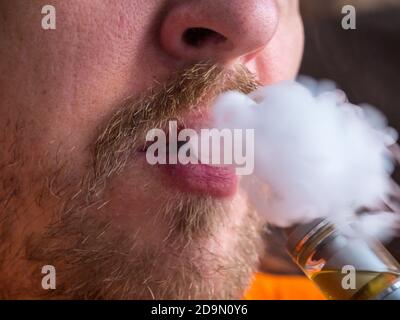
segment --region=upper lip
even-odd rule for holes
[[[211,118],[209,113],[198,111],[194,112],[190,112],[182,117],[181,120],[171,119],[170,121],[177,121],[177,134],[184,129],[189,129],[198,130],[202,128],[209,128],[211,125]],[[139,149],[140,152],[146,152],[150,145],[154,144],[154,141],[144,141],[144,144]],[[166,136],[167,146],[169,141],[169,127],[168,123],[163,127],[157,129],[163,130]],[[178,149],[187,142],[178,141]]]
[[[150,145],[151,145],[156,141],[144,141],[144,143],[140,149],[139,151],[142,152],[146,152]],[[166,138],[167,145],[167,149],[168,151],[169,139],[169,129],[168,125],[162,128],[156,128],[164,131]],[[186,128],[186,126],[182,123],[178,122],[177,129],[177,131],[178,135],[180,131]],[[178,141],[178,148],[180,148],[183,144],[187,143],[185,142],[183,143]]]

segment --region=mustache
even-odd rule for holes
[[[143,143],[146,132],[153,128],[165,128],[169,120],[177,120],[178,123],[182,122],[182,113],[197,109],[200,105],[210,101],[214,97],[225,91],[235,90],[247,94],[255,90],[259,84],[255,76],[243,65],[238,65],[229,70],[220,65],[205,61],[195,64],[175,73],[166,82],[157,84],[139,95],[130,97],[121,103],[116,112],[104,127],[99,129],[100,133],[93,147],[94,171],[95,179],[107,178],[122,171],[133,151],[137,150]]]

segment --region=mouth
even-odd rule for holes
[[[218,166],[202,164],[177,164],[173,165],[166,165],[164,168],[170,179],[170,183],[181,190],[182,192],[203,195],[208,195],[217,198],[223,198],[232,196],[236,193],[237,187],[237,178],[233,166]]]
[[[171,131],[167,128],[164,129],[166,140],[165,151],[167,160],[165,164],[158,164],[154,165],[160,172],[163,175],[166,186],[175,188],[185,193],[210,196],[216,198],[223,198],[232,196],[237,192],[238,179],[235,173],[235,169],[233,165],[217,164],[219,165],[200,163],[191,163],[183,164],[178,161],[175,163],[169,163],[171,152],[176,155],[182,147],[189,143],[190,139],[183,141],[171,141]],[[184,117],[182,121],[178,121],[175,133],[177,137],[181,131],[185,129],[191,129],[198,132],[202,129],[212,128],[212,123],[208,114],[195,112]],[[147,152],[154,141],[150,141],[145,143],[139,151],[145,158]],[[152,164],[147,163],[150,167]]]

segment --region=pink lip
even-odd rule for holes
[[[180,164],[168,165],[164,166],[172,184],[179,188],[181,191],[190,193],[208,195],[219,198],[232,196],[237,191],[237,178],[234,166],[230,165],[209,165],[199,163],[201,164],[190,164],[184,165]],[[193,112],[185,116],[185,127],[197,130],[204,128],[210,128],[212,125],[212,120],[210,114],[207,112]]]
[[[185,165],[179,164],[173,165],[163,165],[162,167],[166,170],[170,182],[184,192],[199,194],[210,195],[214,197],[226,197],[231,196],[237,191],[237,177],[233,166],[215,166],[203,164],[189,164]]]
[[[207,195],[219,198],[233,196],[236,192],[238,183],[238,179],[235,173],[235,167],[232,165],[220,165],[196,164],[184,164],[173,164],[157,165],[166,175],[166,184],[175,187],[184,192],[189,193]],[[210,128],[212,122],[209,113],[205,112],[193,112],[184,116],[184,127],[196,130],[204,128]]]

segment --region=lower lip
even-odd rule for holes
[[[160,169],[166,173],[165,180],[166,185],[172,186],[177,188],[184,193],[203,195],[207,195],[216,198],[223,198],[232,196],[236,193],[238,184],[238,178],[235,172],[235,167],[231,165],[224,165],[190,164],[184,164],[172,164],[158,165]],[[207,124],[210,121],[207,114],[202,113],[198,114],[193,114],[185,116],[185,126],[196,129],[197,128],[208,127]],[[202,126],[198,126],[200,122]]]
[[[172,165],[163,165],[167,173],[170,182],[184,192],[196,194],[207,195],[219,198],[228,197],[234,195],[237,189],[237,177],[233,166],[216,166],[201,164],[188,164],[186,165],[178,164]]]

